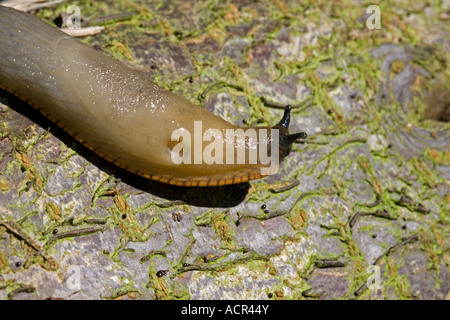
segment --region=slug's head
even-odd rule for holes
[[[289,153],[291,149],[291,145],[293,144],[295,140],[300,139],[306,139],[308,135],[304,132],[302,132],[291,134],[289,133],[288,129],[290,122],[292,106],[291,105],[287,105],[284,110],[284,114],[281,120],[277,125],[273,126],[273,129],[279,129],[279,155],[280,161],[286,157]]]

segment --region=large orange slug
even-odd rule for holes
[[[233,125],[198,106],[158,86],[138,71],[129,68],[122,63],[101,53],[34,16],[0,5],[0,88],[10,92],[28,103],[93,151],[118,166],[143,177],[179,186],[215,186],[239,183],[262,177],[279,168],[278,164],[290,151],[291,145],[297,138],[306,139],[306,133],[288,134],[291,106],[287,106],[282,120],[273,127],[241,128]],[[264,150],[269,158],[262,157],[263,153],[256,150]],[[268,163],[266,159],[275,160],[276,164]]]

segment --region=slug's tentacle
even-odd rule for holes
[[[308,135],[304,132],[290,134],[288,130],[290,122],[292,106],[290,105],[286,105],[283,116],[279,123],[272,128],[279,129],[279,149],[280,159],[286,157],[289,153],[291,149],[291,145],[293,144],[295,140],[300,139],[306,139]]]
[[[282,118],[278,124],[274,127],[280,126],[286,129],[290,128],[289,127],[291,115],[292,106],[290,105],[286,105],[284,112],[284,114]]]

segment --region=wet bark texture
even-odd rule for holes
[[[449,299],[449,161],[449,20],[450,1],[394,1],[380,4],[381,29],[368,29],[368,3],[357,1],[301,1],[154,1],[72,2],[80,7],[84,25],[104,25],[106,29],[83,41],[141,71],[161,85],[237,125],[259,125],[276,124],[286,103],[294,106],[291,130],[308,132],[308,142],[296,144],[278,174],[246,184],[214,188],[180,188],[148,181],[122,171],[90,152],[26,104],[2,91],[0,95],[0,299],[63,299],[331,299]],[[38,15],[53,24],[69,4],[38,10]]]

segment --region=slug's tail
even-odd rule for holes
[[[295,140],[300,139],[306,139],[308,135],[304,132],[290,134],[288,130],[290,122],[292,106],[291,105],[287,105],[284,110],[284,114],[281,121],[276,125],[272,127],[279,130],[279,150],[280,160],[287,156],[291,150],[291,146]]]

